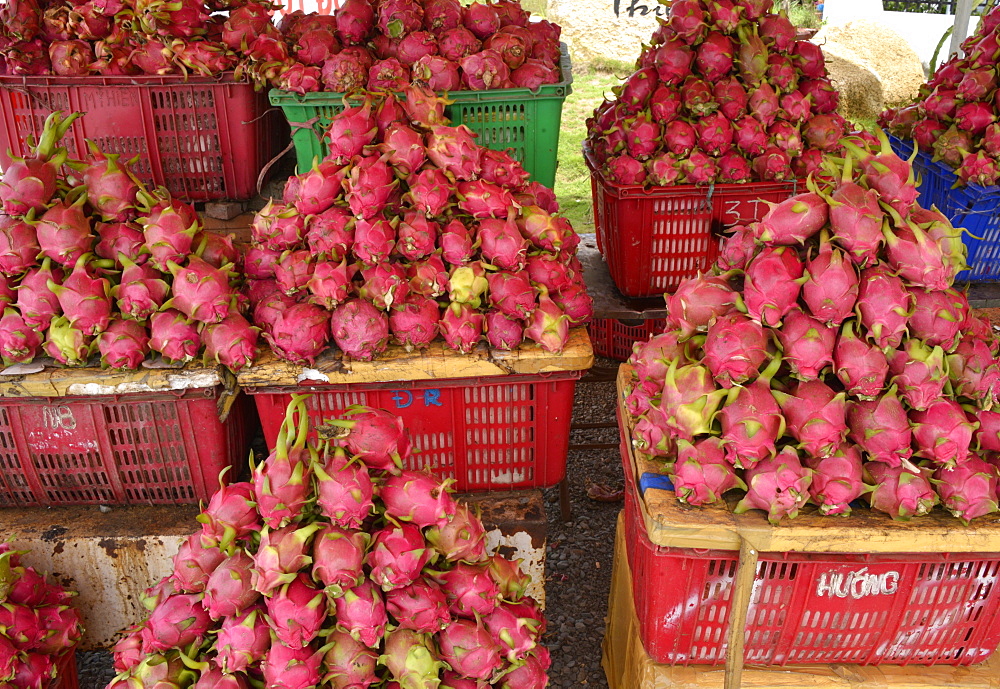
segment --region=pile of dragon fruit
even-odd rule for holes
[[[989,324],[971,312],[966,295],[952,287],[955,274],[966,266],[961,233],[938,210],[919,207],[911,166],[890,152],[887,139],[845,138],[846,159],[827,159],[828,174],[811,181],[811,190],[772,207],[760,222],[737,228],[724,244],[712,273],[686,281],[668,299],[667,331],[637,345],[631,361],[636,375],[625,405],[637,419],[631,439],[639,452],[667,459],[678,499],[692,505],[712,504],[733,487],[747,491],[736,510],[765,509],[771,521],[795,517],[809,501],[824,515],[848,515],[853,501],[865,495],[872,508],[900,519],[927,514],[938,502],[964,522],[997,511],[1000,452],[1000,413],[992,410],[1000,388],[998,341]]]
[[[560,81],[560,26],[543,20],[532,22],[516,0],[462,4],[457,0],[347,0],[331,15],[287,13],[276,26],[272,16],[277,4],[237,0],[12,0],[0,7],[0,74],[79,76],[153,75],[190,74],[213,76],[236,69],[238,75],[294,92],[398,89],[413,81],[437,90],[531,88]]]
[[[685,183],[776,181],[802,177],[819,170],[824,153],[839,151],[838,141],[851,127],[835,112],[839,97],[828,77],[821,47],[796,38],[796,30],[784,13],[770,14],[771,0],[678,0],[670,5],[669,19],[658,27],[637,61],[637,70],[615,89],[617,99],[604,101],[589,120],[587,144],[593,163],[613,184],[663,186]]]
[[[534,600],[524,594],[529,581],[516,563],[486,552],[481,519],[448,493],[448,484],[430,475],[401,469],[410,455],[410,441],[401,419],[385,411],[355,406],[333,423],[336,433],[320,446],[306,440],[309,428],[303,396],[294,396],[274,452],[253,470],[252,482],[231,484],[218,491],[198,519],[203,528],[184,542],[174,560],[174,573],[147,591],[148,619],[127,633],[114,647],[114,663],[120,673],[107,689],[170,686],[215,689],[342,687],[439,687],[443,689],[540,689],[547,685],[548,651],[539,643],[546,621]]]
[[[467,126],[450,127],[442,112],[446,101],[424,87],[406,87],[400,100],[390,93],[367,97],[334,116],[328,134],[329,156],[287,182],[282,200],[273,200],[255,216],[245,264],[253,321],[279,358],[311,365],[332,340],[349,357],[368,361],[386,350],[390,337],[409,350],[427,346],[440,334],[451,349],[467,354],[485,338],[492,348],[515,349],[527,338],[550,352],[562,352],[572,325],[584,325],[593,313],[576,253],[579,238],[567,220],[560,216],[553,192],[534,181],[511,155],[479,146]]]
[[[116,154],[104,155],[93,143],[87,161],[68,161],[66,149],[56,145],[80,113],[64,117],[57,111],[49,117],[32,155],[9,165],[0,180],[0,309],[0,356],[6,364],[27,363],[45,354],[64,365],[86,365],[98,353],[102,367],[137,369],[153,352],[172,362],[188,362],[203,352],[206,359],[237,369],[255,357],[257,332],[239,312],[243,302],[233,270],[240,257],[229,238],[203,231],[194,207],[173,199],[165,189],[146,191]]]
[[[293,12],[282,19],[281,26],[287,48],[258,39],[248,48],[251,61],[279,88],[299,93],[315,91],[400,90],[413,82],[439,91],[535,88],[560,81],[560,26],[545,20],[531,21],[517,0],[463,3],[458,0],[347,0],[330,16]],[[271,74],[279,63],[285,65],[276,80]]]
[[[75,594],[56,584],[49,583],[44,575],[22,562],[20,557],[28,553],[13,550],[9,543],[0,543],[0,686],[24,689],[47,689],[58,675],[59,665],[67,654],[71,654],[83,633],[78,612],[69,604]]]

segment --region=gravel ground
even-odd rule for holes
[[[621,460],[617,448],[606,449],[570,450],[567,469],[572,516],[569,522],[561,522],[558,488],[545,490],[548,525],[547,578],[546,589],[548,628],[545,641],[552,654],[551,687],[587,687],[607,689],[608,685],[601,664],[601,645],[604,634],[614,541],[615,520],[622,506],[621,500],[601,501],[587,497],[593,485],[599,493],[620,491],[623,487]],[[573,419],[574,424],[615,422],[615,382],[585,382],[577,385]],[[110,654],[103,652],[77,653],[80,689],[103,689],[114,676]],[[618,443],[617,428],[573,430],[570,444]],[[617,362],[598,358],[596,367],[617,368]]]

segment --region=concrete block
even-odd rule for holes
[[[24,561],[80,594],[75,603],[81,614],[86,631],[80,650],[107,648],[115,642],[118,632],[140,621],[147,614],[139,599],[143,591],[173,571],[172,559],[183,541],[201,527],[195,520],[199,507],[192,506],[116,507],[104,512],[96,507],[26,508],[0,510],[0,522],[4,525],[0,540],[12,538],[15,548],[31,551]],[[487,547],[522,562],[521,566],[533,579],[529,593],[544,605],[544,566],[546,539],[546,521],[541,490],[509,493],[459,496],[481,513],[487,533]]]

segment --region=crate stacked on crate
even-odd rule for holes
[[[1000,644],[1000,530],[1000,443],[997,438],[996,383],[1000,378],[1000,340],[952,282],[965,263],[961,233],[940,212],[919,207],[910,164],[894,155],[885,136],[844,139],[845,159],[829,161],[830,174],[726,241],[711,273],[687,280],[668,299],[668,329],[645,344],[619,373],[619,410],[626,478],[625,534],[640,634],[646,651],[655,662],[670,664],[727,664],[727,686],[736,686],[742,663],[974,664],[984,661]],[[657,573],[686,571],[686,587],[658,585]]]
[[[562,105],[571,91],[572,73],[567,46],[559,42],[560,26],[531,16],[514,0],[495,3],[473,2],[463,7],[455,0],[443,0],[426,6],[392,2],[375,5],[361,0],[338,7],[332,17],[305,16],[284,29],[289,41],[297,43],[298,59],[311,60],[315,74],[306,87],[279,86],[270,92],[271,105],[281,106],[291,127],[300,173],[310,168],[315,158],[323,159],[329,149],[323,138],[333,116],[344,108],[345,94],[357,91],[401,91],[410,84],[425,86],[450,98],[446,114],[454,124],[464,124],[477,134],[479,144],[498,151],[509,150],[535,181],[551,188],[554,184]],[[314,46],[327,43],[332,34],[339,50]]]
[[[721,233],[732,226],[758,220],[767,210],[766,202],[778,202],[804,189],[800,180],[819,168],[824,153],[836,151],[847,124],[835,111],[838,97],[828,78],[821,49],[808,41],[795,40],[795,29],[784,15],[768,14],[762,7],[742,13],[689,0],[672,5],[669,20],[659,27],[637,61],[636,71],[614,90],[617,97],[600,105],[589,121],[584,153],[592,177],[594,214],[599,248],[606,258],[616,286],[627,297],[647,297],[673,290],[682,280],[710,267],[718,254]]]
[[[512,351],[478,350],[472,354],[461,354],[434,341],[427,350],[408,352],[400,346],[391,346],[386,354],[371,362],[345,360],[333,355],[323,357],[309,368],[281,360],[265,351],[254,364],[241,370],[237,376],[241,388],[255,400],[267,444],[272,445],[292,393],[313,392],[307,403],[313,423],[336,416],[353,403],[388,409],[402,418],[420,452],[413,454],[411,469],[426,470],[438,476],[455,479],[457,491],[499,491],[554,486],[564,479],[575,383],[593,363],[593,354],[585,329],[576,328],[560,354],[550,354],[531,344]]]
[[[955,224],[969,231],[963,237],[967,247],[969,269],[959,274],[959,280],[972,282],[997,281],[1000,270],[997,266],[1000,255],[1000,157],[1000,125],[995,100],[997,89],[995,74],[998,65],[996,51],[992,48],[1000,21],[1000,12],[992,8],[982,19],[974,33],[962,42],[962,51],[942,64],[921,88],[914,103],[897,109],[888,109],[880,115],[879,122],[892,136],[893,149],[902,157],[913,158],[923,205],[928,208],[934,205]]]
[[[633,353],[634,343],[647,341],[650,337],[663,331],[666,324],[665,319],[635,319],[595,318],[587,325],[595,355],[621,361],[627,360]]]

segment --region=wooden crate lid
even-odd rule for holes
[[[658,546],[727,550],[738,550],[743,539],[761,552],[913,553],[944,552],[1000,553],[1000,517],[992,515],[974,520],[968,527],[938,506],[931,514],[904,522],[894,521],[889,516],[866,508],[854,509],[849,517],[823,516],[811,505],[805,506],[797,518],[772,525],[767,520],[765,512],[755,509],[739,515],[731,512],[737,501],[730,498],[725,506],[693,507],[679,503],[672,491],[649,488],[637,500],[650,540]],[[620,368],[617,382],[619,415],[625,437],[630,439],[633,421],[624,407],[625,388],[633,379],[632,367],[624,363]],[[645,473],[663,473],[663,463],[638,456],[630,442],[626,442],[629,466],[635,483]]]
[[[383,356],[369,362],[346,360],[331,348],[318,359],[314,367],[305,367],[280,360],[268,348],[263,348],[252,366],[245,367],[236,376],[241,387],[295,386],[305,381],[327,384],[362,384],[399,381],[498,376],[513,374],[538,374],[562,371],[583,371],[592,367],[594,360],[593,350],[585,326],[571,330],[568,343],[561,354],[553,354],[543,351],[536,343],[526,343],[514,351],[495,350],[483,345],[467,355],[456,352],[440,341],[435,341],[426,349],[409,352],[393,344]]]
[[[135,371],[104,370],[98,367],[48,367],[33,373],[0,375],[0,397],[54,397],[108,395],[177,391],[215,387],[224,383],[224,377],[228,374],[217,367],[206,367],[200,363],[193,362],[183,367],[175,368],[141,368]]]

